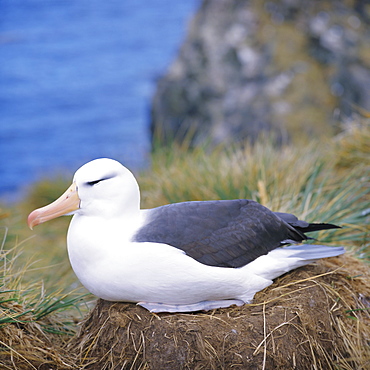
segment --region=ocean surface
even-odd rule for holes
[[[4,200],[18,199],[28,186],[41,178],[52,177],[61,172],[72,176],[76,169],[89,160],[100,157],[110,157],[119,160],[135,171],[149,165],[149,115],[151,98],[155,90],[155,84],[174,58],[185,36],[188,23],[199,5],[199,0],[174,1],[170,0],[150,0],[145,1],[129,0],[26,0],[0,0],[0,197]]]

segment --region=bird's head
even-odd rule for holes
[[[88,216],[97,216],[106,218],[115,217],[123,212],[128,212],[138,210],[139,206],[140,198],[138,185],[135,178],[131,172],[117,161],[106,158],[100,158],[87,163],[77,170],[74,176],[72,185],[54,202],[44,207],[34,210],[28,217],[28,224],[31,229],[37,225],[52,219],[63,215],[82,214]]]

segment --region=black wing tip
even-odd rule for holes
[[[332,229],[339,229],[343,227],[334,224],[326,223],[310,223],[307,227],[305,231],[306,232],[316,231]]]
[[[326,228],[342,228],[341,226],[333,224],[327,223],[314,223],[314,225],[318,225],[323,226]]]

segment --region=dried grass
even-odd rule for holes
[[[16,266],[22,251],[22,244],[26,242],[18,243],[11,249],[6,249],[7,229],[3,228],[5,232],[0,247],[0,369],[44,369],[75,368],[75,360],[65,348],[71,337],[75,333],[71,324],[72,318],[70,314],[65,314],[66,310],[76,309],[77,303],[81,297],[72,295],[65,295],[60,291],[49,292],[47,296],[42,282],[23,282],[32,266],[31,262],[22,266]]]
[[[64,248],[66,220],[60,220],[39,229],[40,236],[29,251],[19,258],[4,259],[0,296],[0,369],[7,369],[214,369],[370,369],[370,278],[368,266],[349,256],[325,260],[292,272],[278,279],[272,286],[257,294],[253,304],[204,313],[154,315],[132,304],[100,302],[81,326],[79,334],[70,341],[68,336],[56,333],[59,329],[74,330],[74,324],[65,324],[55,311],[52,316],[48,307],[53,307],[50,292],[35,302],[36,285],[31,289],[23,275],[18,273],[18,267],[27,271],[28,276],[41,275],[36,264],[26,263],[38,248],[44,265],[55,265],[50,274],[42,273],[46,288],[56,285],[62,290],[69,290],[75,278],[68,269]],[[352,249],[357,248],[357,255],[369,260],[369,207],[370,203],[369,120],[364,120],[351,126],[333,141],[313,143],[303,147],[283,147],[278,150],[270,143],[263,141],[239,150],[214,150],[210,153],[200,148],[184,154],[184,150],[173,150],[153,154],[153,170],[141,178],[144,207],[150,207],[174,201],[251,197],[276,210],[292,212],[308,220],[337,222],[345,228],[319,236],[320,242],[342,244]],[[15,211],[0,210],[0,220],[12,228],[12,235],[8,236],[5,250],[9,251],[18,239],[27,240],[31,232],[25,230],[24,211],[21,218]],[[38,198],[53,190],[48,196],[53,200],[61,190],[55,191],[53,184],[34,193],[38,205],[49,202]],[[20,292],[15,300],[11,292],[14,288]],[[40,304],[44,310],[36,312]],[[33,208],[28,204],[27,211]]]
[[[334,148],[331,155],[335,155],[336,164],[338,168],[348,169],[355,166],[360,167],[362,166],[369,169],[370,165],[370,118],[361,118],[357,117],[353,119],[349,119],[344,126],[344,130],[333,140]],[[369,113],[367,113],[367,117],[370,117]]]
[[[2,302],[0,309],[0,317],[12,315],[11,323],[0,325],[0,369],[7,369],[25,370],[32,369],[75,369],[75,358],[65,349],[67,342],[71,339],[68,336],[51,332],[46,328],[62,328],[62,323],[58,321],[58,316],[47,317],[35,322],[32,312],[25,313],[24,306],[11,302]],[[18,320],[14,319],[18,316]]]
[[[96,307],[81,325],[79,332],[68,344],[65,336],[46,333],[41,326],[47,322],[36,322],[22,313],[22,307],[13,304],[12,310],[22,315],[22,321],[0,327],[1,369],[140,369],[306,369],[365,369],[370,367],[370,269],[352,256],[345,256],[328,259],[296,270],[280,278],[270,287],[257,294],[253,304],[192,314],[152,314],[134,304],[114,303],[99,300]]]

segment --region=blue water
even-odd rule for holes
[[[156,80],[161,76],[174,58],[185,35],[188,22],[199,4],[199,0],[174,1],[167,0],[0,0],[0,196],[10,198],[41,177],[53,176],[61,170],[71,175],[82,164],[94,158],[107,156],[118,159],[134,170],[140,169],[148,164],[149,142],[149,119],[150,101],[155,89]]]

